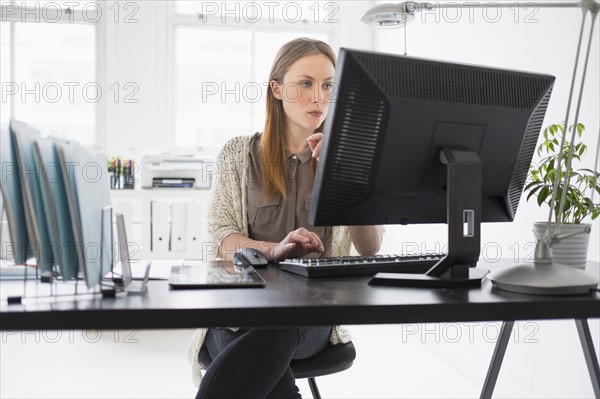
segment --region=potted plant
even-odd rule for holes
[[[587,219],[595,220],[600,214],[600,179],[596,171],[586,168],[575,169],[575,165],[581,162],[587,151],[587,147],[581,139],[586,127],[581,123],[577,124],[574,143],[568,142],[575,126],[571,125],[566,132],[564,123],[551,124],[543,130],[543,140],[537,149],[538,155],[542,157],[539,163],[530,165],[530,181],[524,188],[528,193],[527,200],[535,196],[538,206],[545,204],[550,207],[554,189],[557,173],[560,179],[557,187],[556,198],[552,206],[553,222],[559,221],[561,225],[560,230],[561,234],[568,234],[581,231],[581,233],[565,239],[553,245],[553,258],[556,263],[565,264],[583,269],[586,265],[589,236],[584,230],[591,228],[590,223],[582,223]],[[539,222],[534,224],[534,230],[537,237],[543,234],[547,226],[547,222]],[[565,188],[564,179],[567,169],[570,174],[570,179],[568,184]],[[573,147],[571,165],[568,169],[568,157],[571,146]],[[562,152],[559,150],[562,137],[567,134]],[[563,208],[560,210],[563,191],[566,191]],[[556,228],[554,223],[551,227],[553,233]],[[556,169],[560,160],[560,170]]]

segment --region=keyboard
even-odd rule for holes
[[[408,273],[423,274],[446,255],[445,254],[436,253],[432,254],[394,255],[356,256],[336,257],[313,259],[302,258],[286,259],[279,263],[279,269],[309,278],[340,277],[366,275],[373,275],[380,272],[397,273]]]

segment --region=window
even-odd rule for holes
[[[242,89],[252,82],[251,67],[251,33],[243,31],[229,31],[201,30],[193,28],[179,28],[177,32],[177,136],[177,145],[193,145],[205,142],[218,142],[220,137],[231,137],[251,127],[251,103]],[[216,36],[220,37],[218,41],[210,40]]]
[[[263,129],[268,73],[277,50],[286,42],[294,38],[304,36],[330,42],[333,26],[317,19],[319,11],[325,16],[328,2],[258,2],[252,1],[230,2],[208,2],[178,1],[175,6],[174,27],[175,52],[174,83],[176,144],[180,146],[202,146],[215,151],[231,137],[250,134]]]
[[[262,23],[266,22],[271,23],[283,22],[293,24],[300,22],[304,23],[311,22],[317,24],[321,22],[327,23],[335,21],[339,6],[336,2],[328,1],[307,0],[291,1],[251,1],[247,0],[235,1],[200,1],[180,0],[176,2],[175,14],[199,16],[205,22],[210,19],[219,20],[223,23],[230,22]]]
[[[5,94],[5,83],[10,82],[10,45],[11,39],[10,28],[10,24],[4,23],[0,23],[0,83],[1,81],[3,86],[1,89],[2,97],[0,111],[0,129],[6,129],[11,113],[12,102]]]
[[[42,1],[30,2],[2,3],[1,13],[2,51],[2,114],[0,122],[4,128],[11,116],[34,126],[46,134],[77,140],[87,145],[96,144],[96,107],[102,94],[102,90],[96,80],[96,36],[97,4],[89,2],[79,2],[80,9],[69,9],[66,3]]]

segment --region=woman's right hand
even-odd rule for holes
[[[270,261],[279,262],[287,258],[300,258],[314,252],[317,253],[324,253],[324,246],[317,234],[311,232],[304,228],[299,228],[289,233],[282,241],[272,248],[269,258]]]
[[[316,159],[317,161],[319,160],[322,144],[323,139],[324,137],[323,133],[318,132],[320,133],[315,133],[311,135],[307,138],[307,141],[312,153],[312,157]]]

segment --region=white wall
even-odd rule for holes
[[[501,9],[497,8],[481,9],[460,9],[446,5],[435,10],[420,13],[407,27],[407,55],[551,74],[557,77],[544,126],[565,120],[567,101],[572,77],[582,12],[578,9]],[[547,220],[547,210],[538,208],[533,200],[528,204],[523,195],[515,223],[486,224],[482,225],[482,256],[489,260],[498,258],[531,255],[533,248],[532,222]],[[600,118],[599,110],[600,96],[598,42],[598,20],[596,26],[579,120],[586,125],[586,144],[590,147],[585,167],[592,167],[599,132]],[[399,242],[408,240],[426,248],[433,248],[447,241],[444,227],[409,227],[389,227],[384,250],[393,251]],[[404,30],[376,31],[376,49],[383,52],[404,53]],[[589,259],[600,260],[600,218],[593,222]],[[572,111],[569,120],[573,123],[574,115]],[[587,28],[591,24],[588,15]]]
[[[136,2],[139,8],[135,15],[138,22],[132,23],[115,22],[110,18],[102,18],[105,35],[105,57],[106,79],[109,85],[117,83],[122,87],[130,82],[140,89],[134,96],[137,103],[127,102],[121,97],[119,103],[106,97],[106,129],[103,133],[106,139],[98,144],[106,150],[107,154],[120,154],[126,158],[132,157],[137,160],[142,152],[168,149],[174,145],[173,122],[170,118],[170,104],[167,67],[168,48],[167,39],[167,4],[163,1]]]

